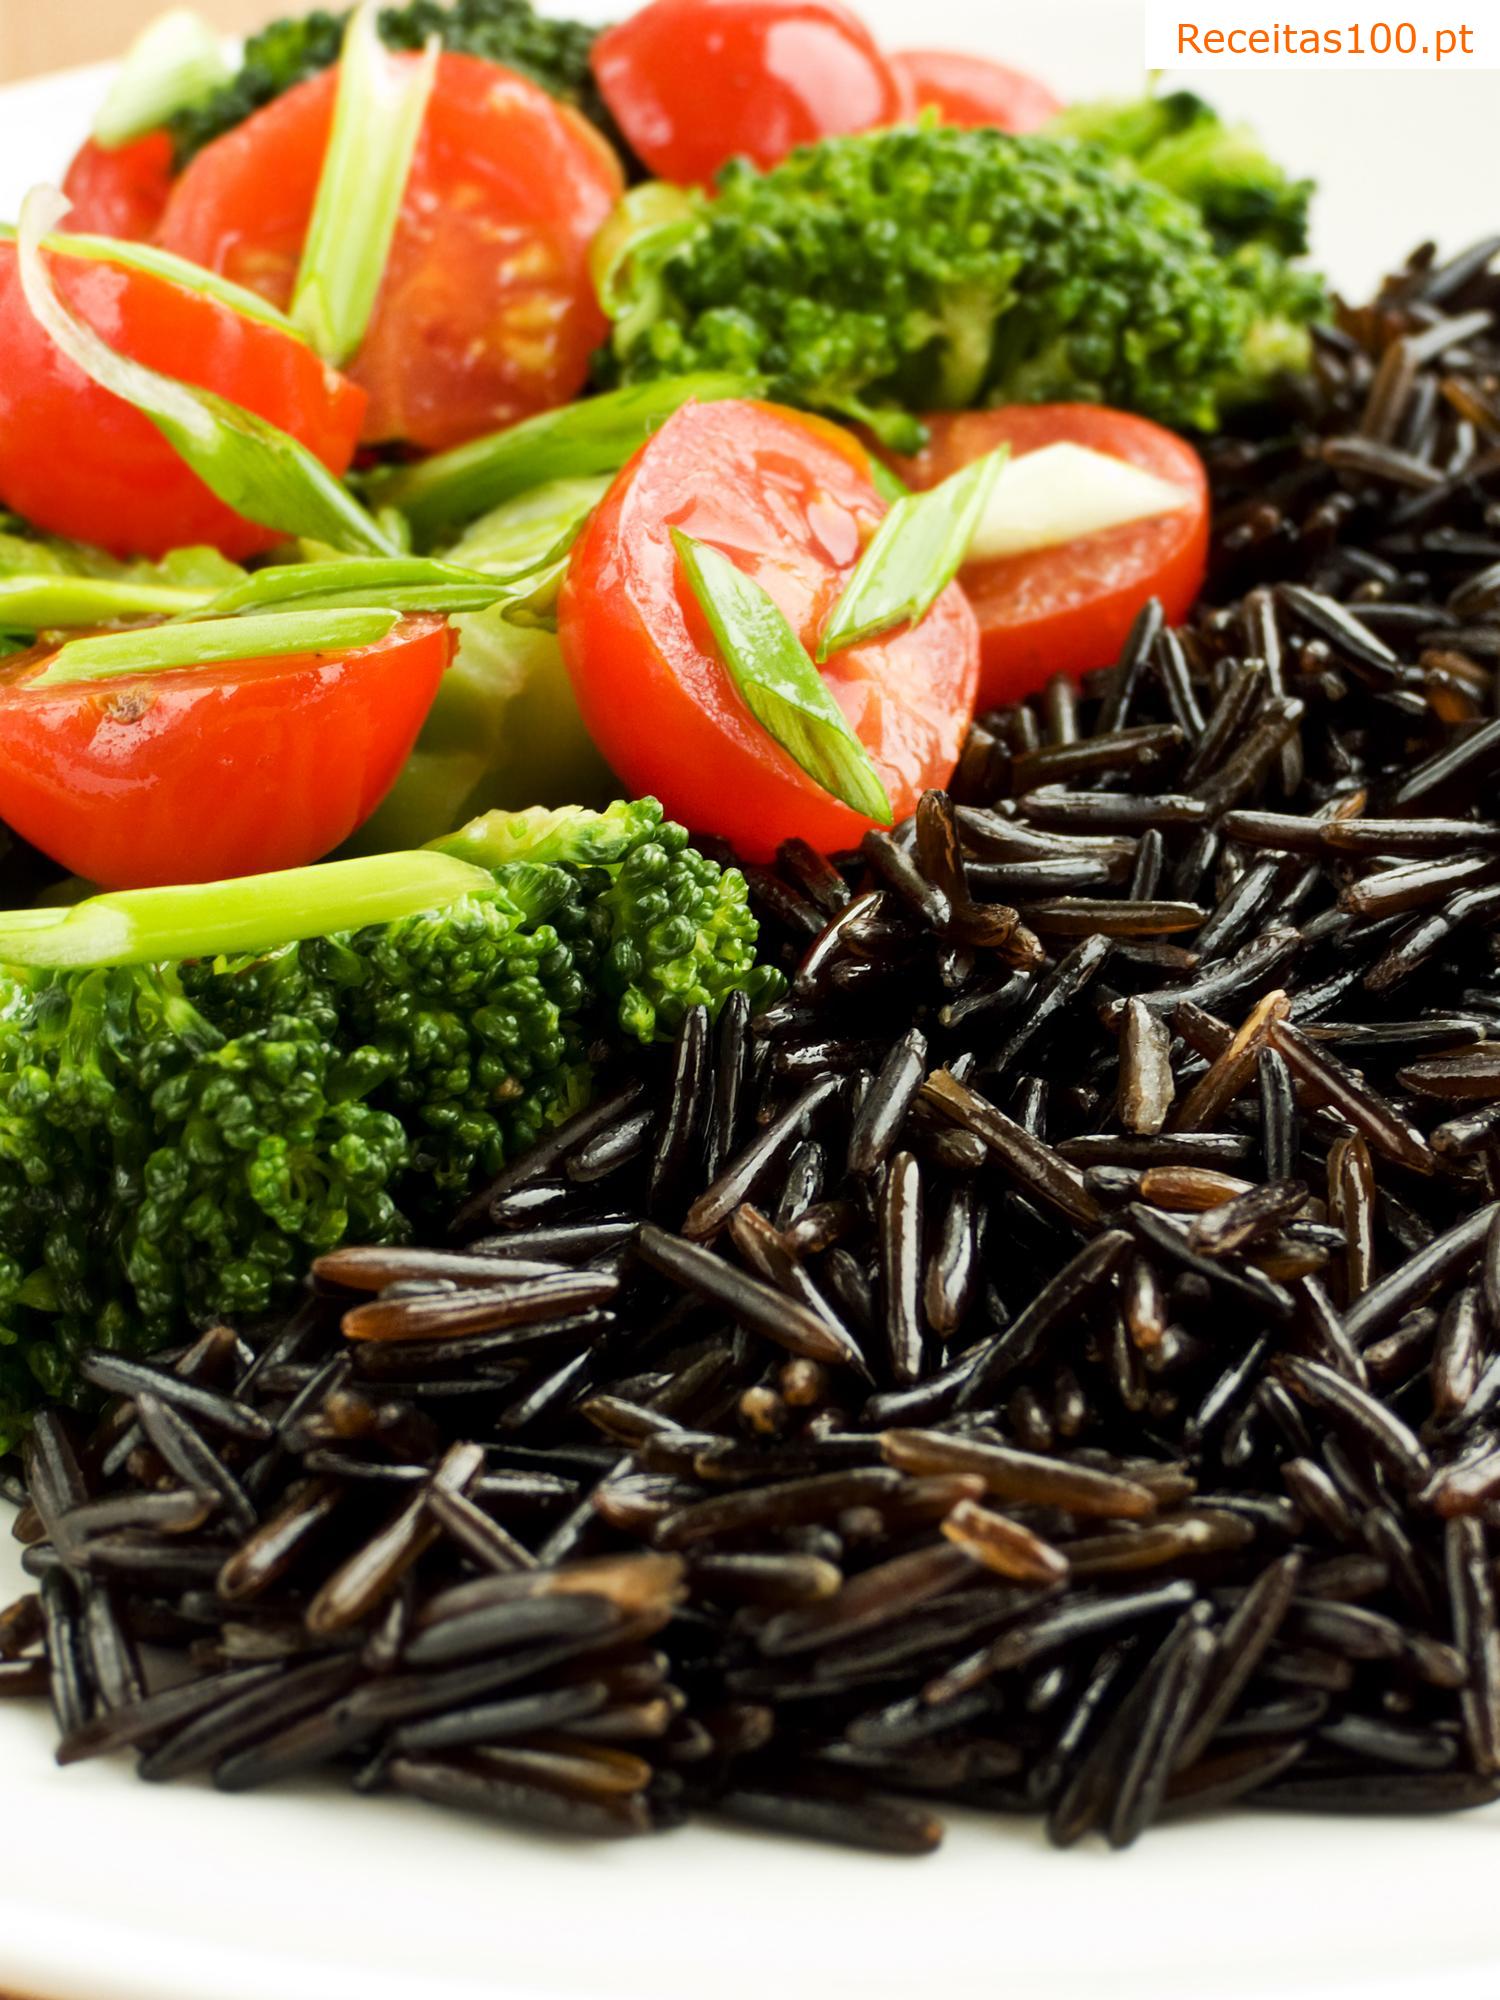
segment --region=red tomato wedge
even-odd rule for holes
[[[1025,72],[970,54],[929,50],[901,51],[889,57],[890,65],[909,91],[913,112],[934,106],[945,123],[966,127],[989,126],[1020,135],[1038,130],[1062,109],[1062,101],[1045,84]]]
[[[128,240],[147,240],[154,234],[167,203],[173,177],[174,149],[169,133],[160,129],[118,148],[105,149],[92,139],[84,142],[70,166],[62,187],[74,205],[65,225],[69,230]]]
[[[444,619],[411,615],[380,642],[357,651],[254,660],[35,689],[29,686],[51,656],[37,650],[0,663],[0,818],[67,869],[104,887],[132,887],[216,879],[301,865],[327,854],[367,818],[400,774],[457,642]]]
[[[898,122],[906,110],[906,96],[869,33],[855,15],[829,0],[654,0],[597,39],[591,61],[602,95],[631,147],[656,175],[681,183],[707,183],[728,159],[741,155],[766,168],[800,144]]]
[[[85,376],[58,348],[33,316],[22,293],[14,244],[0,244],[0,502],[48,532],[94,544],[115,554],[160,557],[173,548],[209,543],[236,560],[271,549],[282,538],[233,512],[196,477],[144,415]],[[67,303],[114,349],[167,375],[226,396],[301,439],[336,475],[346,471],[356,448],[365,397],[292,335],[162,278],[104,263],[53,255],[52,274]]]
[[[585,384],[591,355],[608,331],[587,271],[590,244],[623,190],[621,167],[611,148],[583,118],[525,79],[479,57],[443,55],[372,323],[348,373],[370,394],[363,437],[440,450],[570,400]],[[201,152],[177,181],[158,236],[164,247],[230,277],[284,307],[290,301],[331,129],[338,77],[332,69],[292,89]]]
[[[671,815],[695,830],[726,836],[747,859],[766,859],[792,835],[829,852],[856,844],[870,823],[819,788],[760,726],[737,694],[669,537],[675,527],[714,546],[765,587],[810,650],[885,508],[870,478],[866,454],[854,439],[823,421],[758,402],[686,405],[647,442],[618,477],[575,548],[560,602],[560,640],[585,723],[605,758],[633,791],[658,795]],[[897,819],[911,812],[922,790],[947,783],[971,718],[978,668],[978,629],[962,590],[950,585],[922,622],[834,655],[819,671],[881,775]]]
[[[1054,672],[1074,677],[1114,662],[1138,611],[1153,596],[1160,599],[1169,623],[1184,619],[1203,585],[1208,551],[1209,497],[1206,473],[1197,453],[1178,436],[1140,417],[1091,405],[1061,403],[929,416],[930,442],[919,456],[892,464],[916,488],[927,488],[1006,442],[1015,457],[1065,441],[1128,461],[1182,490],[1181,509],[1043,550],[966,565],[960,578],[979,619],[982,635],[981,707],[1008,703],[1040,688]]]

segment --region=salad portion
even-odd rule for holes
[[[788,839],[829,855],[901,821],[954,774],[975,712],[1108,663],[1149,599],[1184,618],[1205,577],[1209,486],[1191,435],[1282,390],[1306,364],[1323,288],[1301,262],[1309,191],[1195,98],[1075,107],[999,65],[882,51],[854,15],[819,0],[657,0],[603,33],[534,14],[524,0],[423,1],[277,22],[231,63],[191,13],[166,14],[133,47],[60,192],[38,187],[0,241],[0,648],[0,803],[22,907],[0,922],[6,995],[1,1436],[14,1443],[37,1399],[77,1393],[70,1358],[87,1339],[145,1349],[213,1316],[270,1311],[343,1238],[396,1239],[585,1102],[612,1037],[670,1036],[688,1007],[774,993],[736,863],[767,863]]]

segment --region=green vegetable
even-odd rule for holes
[[[519,564],[515,575],[486,575],[479,570],[417,557],[319,559],[259,569],[214,597],[203,608],[212,617],[240,616],[250,613],[366,607],[454,613],[483,610],[517,592],[528,595],[535,588],[536,566]]]
[[[386,53],[379,36],[374,0],[363,0],[351,16],[342,46],[333,122],[292,300],[291,317],[326,361],[341,368],[362,344],[381,285],[435,78],[441,43],[433,36],[416,66],[398,66]]]
[[[762,585],[715,548],[673,528],[672,542],[712,633],[722,661],[745,705],[767,733],[815,783],[856,811],[889,826],[893,818],[891,803],[869,753],[855,734],[790,624]]]
[[[420,844],[465,819],[492,809],[608,800],[614,784],[580,717],[550,615],[566,564],[566,547],[610,483],[601,477],[553,481],[483,515],[450,553],[455,566],[521,578],[495,607],[453,619],[460,640],[454,663],[444,675],[416,746],[393,789],[352,843],[357,852]]]
[[[716,1010],[739,987],[760,1002],[778,990],[778,975],[759,966],[743,880],[696,853],[653,801],[634,801],[599,815],[530,813],[478,823],[436,850],[330,864],[237,882],[114,894],[72,907],[0,913],[0,1450],[14,1445],[38,1399],[80,1397],[71,1357],[86,1343],[144,1352],[216,1317],[260,1315],[291,1295],[311,1255],[347,1240],[395,1241],[437,1222],[464,1189],[589,1098],[592,1049],[602,1035],[668,1036],[694,1003]]]
[[[29,637],[45,629],[107,625],[138,618],[165,617],[196,613],[215,600],[216,594],[242,582],[245,572],[209,547],[175,550],[161,561],[118,561],[80,544],[37,538],[0,530],[0,631]]]
[[[902,624],[918,622],[958,573],[1010,450],[1004,445],[958,471],[929,491],[896,499],[856,567],[820,636],[817,657],[821,661],[844,648]]]
[[[157,128],[184,109],[200,103],[229,81],[232,73],[217,32],[189,8],[174,8],[157,17],[140,32],[124,57],[93,127],[93,137],[103,149],[116,149]]]
[[[1219,247],[1229,253],[1248,243],[1261,243],[1282,258],[1306,251],[1313,181],[1293,178],[1267,156],[1253,132],[1243,125],[1226,125],[1208,103],[1190,91],[1179,91],[1129,101],[1087,103],[1068,107],[1047,127],[1049,135],[1083,141],[1118,161],[1126,161],[1144,177],[1195,206]]]
[[[365,483],[375,503],[396,508],[408,519],[416,542],[429,546],[484,513],[543,485],[617,472],[644,441],[687,401],[719,401],[757,394],[761,385],[743,374],[699,374],[599,395],[545,412],[412,465],[378,470]]]
[[[1225,259],[1190,204],[1066,141],[923,125],[821,141],[763,173],[740,161],[724,169],[717,197],[699,196],[692,230],[643,226],[637,249],[615,268],[613,339],[601,362],[601,379],[630,384],[715,368],[761,375],[776,398],[870,423],[900,450],[919,446],[923,430],[911,412],[1011,401],[1083,400],[1113,403],[1177,425],[1213,427],[1222,403],[1263,393],[1275,371],[1307,365],[1309,323],[1324,302],[1321,284],[1259,244]]]
[[[243,660],[350,651],[371,646],[388,636],[400,619],[397,611],[379,608],[315,610],[294,610],[236,619],[195,619],[69,640],[29,686],[35,689]]]
[[[42,245],[51,257],[61,255],[93,262],[105,262],[161,278],[224,304],[244,317],[272,326],[297,339],[303,338],[287,316],[260,295],[219,274],[152,244],[98,236],[87,232],[49,234]],[[14,225],[0,222],[0,241],[17,242],[19,233]]]
[[[384,554],[394,553],[378,524],[302,443],[256,414],[216,394],[162,374],[114,350],[67,306],[53,284],[41,246],[48,232],[67,210],[66,200],[53,189],[34,188],[24,202],[18,241],[18,271],[27,306],[61,351],[92,381],[141,410],[204,483],[234,511],[279,533],[315,536],[347,550]]]
[[[614,132],[593,82],[588,59],[597,30],[577,23],[543,17],[525,0],[457,0],[449,7],[432,0],[410,0],[408,5],[385,8],[380,19],[381,36],[390,49],[421,49],[434,34],[451,51],[476,55],[508,66],[581,111],[608,132]],[[223,89],[179,114],[170,124],[181,162],[298,83],[338,62],[347,15],[320,11],[277,21],[247,40],[240,69]]]

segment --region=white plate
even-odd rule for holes
[[[1500,1873],[1500,1809],[1429,1823],[1321,1821],[1250,1814],[1157,1832],[1127,1857],[1050,1853],[1030,1823],[957,1819],[942,1852],[925,1862],[884,1861],[703,1826],[636,1846],[580,1847],[467,1821],[409,1801],[359,1800],[312,1786],[231,1800],[199,1786],[142,1787],[123,1762],[56,1770],[49,1719],[33,1706],[0,1704],[0,1802],[7,1836],[0,1871],[0,1990],[36,2000],[580,2000],[917,2000],[1356,2000],[1497,2000],[1500,1950],[1492,1900]],[[1500,221],[1490,162],[1500,77],[1414,74],[1210,78],[1220,103],[1255,120],[1280,158],[1323,179],[1318,254],[1340,284],[1357,291],[1429,232],[1451,250]],[[1139,7],[1102,0],[1039,0],[1000,23],[989,0],[870,0],[864,11],[892,43],[988,47],[1074,93],[1132,90],[1141,79]],[[0,215],[13,212],[28,183],[60,172],[99,95],[97,71],[0,91]],[[14,1549],[0,1543],[0,1602],[22,1582]]]

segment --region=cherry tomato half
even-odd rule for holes
[[[350,652],[253,660],[40,689],[29,686],[51,655],[36,650],[0,663],[0,818],[70,871],[105,887],[128,887],[210,880],[301,865],[329,853],[371,814],[404,765],[457,642],[444,619],[411,615],[376,645]]]
[[[912,486],[927,488],[1005,442],[1016,456],[1066,441],[1126,460],[1182,490],[1181,509],[1035,552],[966,565],[960,578],[979,619],[982,635],[981,707],[1007,703],[1042,687],[1054,672],[1075,677],[1115,661],[1139,609],[1152,596],[1159,598],[1169,623],[1181,622],[1199,594],[1207,567],[1209,500],[1206,472],[1196,452],[1178,436],[1140,417],[1092,405],[1061,403],[929,416],[930,442],[918,457],[892,462]]]
[[[32,314],[21,290],[14,244],[0,244],[0,502],[49,532],[94,544],[116,554],[158,557],[177,547],[209,543],[236,560],[273,548],[281,537],[231,511],[192,473],[144,414],[88,379],[58,348]],[[51,264],[58,288],[71,307],[116,350],[144,364],[240,403],[298,438],[340,475],[354,456],[364,404],[364,394],[289,334],[158,276],[56,253]]]
[[[607,493],[575,550],[560,602],[560,639],[585,724],[608,762],[634,791],[657,794],[676,819],[728,838],[749,859],[764,859],[792,835],[828,852],[856,844],[869,823],[808,778],[750,714],[730,680],[669,537],[674,526],[716,547],[763,585],[811,649],[884,509],[858,442],[823,421],[758,402],[686,405],[644,445]],[[978,666],[978,629],[962,591],[950,585],[921,623],[836,654],[821,669],[825,682],[878,768],[898,819],[911,811],[923,789],[947,783],[971,717]]]
[[[171,187],[174,165],[174,148],[168,132],[159,129],[118,148],[106,149],[90,138],[74,157],[62,186],[74,206],[64,225],[67,229],[129,240],[147,240],[154,234],[166,206]]]
[[[1062,101],[1044,83],[1024,72],[971,54],[921,50],[897,52],[888,58],[892,68],[908,89],[914,111],[935,107],[944,123],[966,127],[991,126],[1017,135],[1038,130],[1062,109]]]
[[[635,153],[659,176],[684,184],[708,182],[727,160],[741,154],[766,168],[801,143],[895,123],[904,115],[907,99],[874,41],[857,17],[831,0],[653,0],[597,39],[591,60],[604,99]]]
[[[608,331],[588,274],[588,253],[594,236],[623,191],[620,164],[605,140],[583,118],[527,80],[483,59],[451,53],[442,57],[373,320],[348,373],[370,393],[363,436],[370,442],[403,441],[436,451],[570,400],[585,383],[591,355]],[[331,129],[338,77],[332,69],[299,85],[199,153],[177,182],[159,233],[163,246],[226,275],[284,307],[290,299]]]

